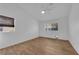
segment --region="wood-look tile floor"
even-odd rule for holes
[[[0,49],[0,54],[3,55],[77,55],[76,51],[75,51],[68,41],[61,40],[55,39],[53,39],[40,37],[32,40],[31,40],[18,44],[17,44],[13,46],[8,47],[6,48]]]

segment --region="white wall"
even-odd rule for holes
[[[70,31],[70,35],[71,39],[70,41],[72,45],[79,54],[79,4],[73,4],[72,7],[72,9],[69,20]]]
[[[71,4],[59,4],[59,6],[57,5],[57,7],[54,9],[54,11],[52,10],[52,15],[51,15],[52,17],[49,18],[47,21],[39,21],[39,29],[41,29],[39,30],[39,35],[44,37],[50,37],[50,38],[54,38],[55,36],[58,36],[60,39],[68,40],[69,39],[69,23],[68,23],[68,20],[69,20],[69,14],[71,9]],[[58,31],[49,31],[49,32],[46,32],[44,28],[44,24],[48,24],[49,23],[50,24],[50,23],[58,23]],[[53,16],[54,13],[55,17]],[[61,17],[60,17],[61,16]],[[53,18],[52,17],[53,17]],[[51,19],[50,19],[51,18]]]
[[[15,32],[5,33],[0,32],[0,48],[3,48],[14,44],[28,40],[34,38],[38,36],[38,25],[37,21],[33,20],[33,18],[32,18],[20,7],[16,4],[0,4],[0,15],[9,16],[15,18],[16,21],[15,25],[16,23],[16,28]]]
[[[50,10],[46,11],[46,14],[41,14],[41,11],[45,9],[44,8],[48,5],[50,4],[46,3],[43,4],[41,2],[40,4],[36,3],[38,4],[32,3],[28,4],[17,4],[19,5],[26,10],[27,10],[27,11],[29,14],[31,16],[37,20],[38,20],[39,24],[39,34],[40,36],[49,37],[53,38],[53,37],[57,36],[62,39],[66,39],[65,40],[69,39],[69,27],[68,20],[71,7],[71,4],[69,3],[56,3],[51,6],[51,8],[49,7]],[[45,32],[44,29],[43,25],[49,23],[53,23],[53,20],[56,20],[54,21],[59,23],[59,31],[57,32]],[[51,20],[52,20],[52,21],[51,22]]]
[[[69,34],[68,21],[68,17],[62,17],[64,18],[54,20],[44,21],[40,21],[39,24],[39,35],[45,37],[54,38],[56,36],[61,39],[67,40],[68,38],[69,40]],[[45,31],[44,25],[47,24],[53,24],[54,23],[58,23],[58,31]]]

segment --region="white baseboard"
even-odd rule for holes
[[[6,45],[5,44],[2,48],[1,46],[0,49],[9,47],[10,46],[11,46],[21,43],[25,41],[31,40],[40,36],[36,35],[38,34],[33,35],[35,34],[32,35],[29,37],[28,38],[25,36],[16,42],[11,42],[10,44]]]
[[[71,40],[69,40],[70,43],[75,50],[78,54],[79,56],[79,52]]]
[[[57,36],[58,37],[54,36],[48,36],[44,35],[46,36],[43,35],[39,37],[44,37],[53,38],[57,38],[63,40],[68,40],[68,38],[61,37]]]

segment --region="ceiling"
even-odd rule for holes
[[[70,10],[71,4],[65,3],[54,3],[50,6],[49,7],[49,3],[21,3],[17,5],[21,6],[20,7],[24,9],[29,16],[37,20],[49,20],[58,19],[64,17],[68,15]],[[45,8],[51,9],[47,11],[46,14],[41,14],[41,11],[47,9]]]
[[[6,10],[6,11],[11,10],[9,11],[10,12],[10,11],[17,11],[18,10],[19,11],[19,9],[21,9],[21,11],[24,11],[25,14],[36,20],[41,20],[42,22],[43,20],[53,20],[54,19],[55,20],[55,19],[59,19],[65,17],[69,15],[69,12],[71,7],[71,4],[68,4],[68,3],[52,3],[52,5],[50,5],[51,3],[15,3],[13,4],[11,3],[10,5],[8,2],[7,4],[0,4],[0,9],[2,13],[2,10]],[[41,12],[42,10],[47,10],[46,14],[41,14]],[[48,11],[47,9],[49,9]],[[7,9],[9,9],[7,10]],[[46,8],[47,8],[47,9]],[[14,9],[15,9],[15,10]]]

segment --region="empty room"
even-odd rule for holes
[[[78,55],[79,53],[79,15],[78,17],[79,13],[79,3],[0,3],[0,55]]]

